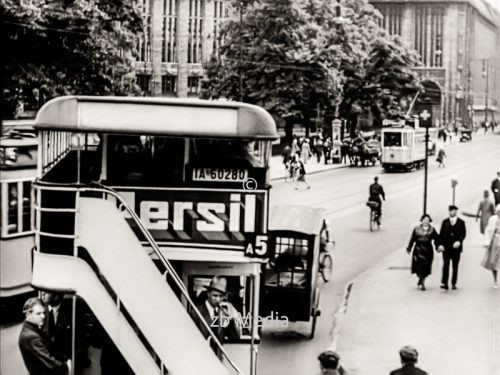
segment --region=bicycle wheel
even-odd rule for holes
[[[331,279],[332,272],[333,266],[333,262],[332,257],[328,254],[324,254],[320,264],[320,272],[324,281],[327,282]]]

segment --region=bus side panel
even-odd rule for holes
[[[7,239],[2,239],[0,243],[1,258],[0,281],[1,288],[0,293],[0,297],[7,297],[23,293],[31,290],[30,284],[32,267],[31,252],[34,245],[34,238],[31,234],[27,236]]]

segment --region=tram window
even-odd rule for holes
[[[302,289],[306,287],[307,256],[308,256],[309,243],[307,239],[301,239],[282,237],[276,237],[276,243],[275,250],[270,261],[268,269],[266,271],[266,285],[271,286],[298,288]]]
[[[384,132],[384,146],[387,147],[401,147],[401,133],[397,132]]]
[[[17,233],[19,224],[18,219],[18,190],[17,181],[12,183],[8,183],[8,217],[7,232],[8,234]]]
[[[213,162],[223,166],[236,166],[261,168],[267,166],[269,160],[270,150],[270,141],[232,140],[208,139],[194,139],[191,148],[192,152],[191,159],[196,164]]]
[[[23,167],[32,166],[32,167],[36,166],[36,161],[37,145],[30,146],[10,147],[0,147],[0,166],[4,168]]]
[[[22,210],[23,230],[26,231],[31,230],[31,217],[32,213],[31,196],[31,181],[23,181],[23,191],[22,204],[23,206]]]

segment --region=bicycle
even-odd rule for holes
[[[379,206],[378,202],[369,201],[368,200],[367,205],[370,209],[370,231],[373,231],[380,228],[379,219],[378,215],[377,214],[377,210]]]

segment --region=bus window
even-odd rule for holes
[[[22,210],[22,218],[23,224],[22,226],[24,231],[31,230],[32,225],[31,224],[32,215],[31,194],[31,181],[24,181],[23,184]]]
[[[185,144],[184,139],[180,138],[155,137],[151,136],[124,136],[108,135],[108,179],[114,182],[122,182],[141,181],[145,183],[156,185],[174,184],[181,184],[184,167],[184,150]]]
[[[400,147],[402,146],[401,141],[401,133],[399,132],[384,132],[384,140],[383,138],[384,143],[384,147]]]
[[[270,154],[270,141],[230,140],[206,139],[195,139],[192,143],[192,147],[191,160],[197,165],[214,163],[221,166],[236,167],[258,168],[267,167]]]

